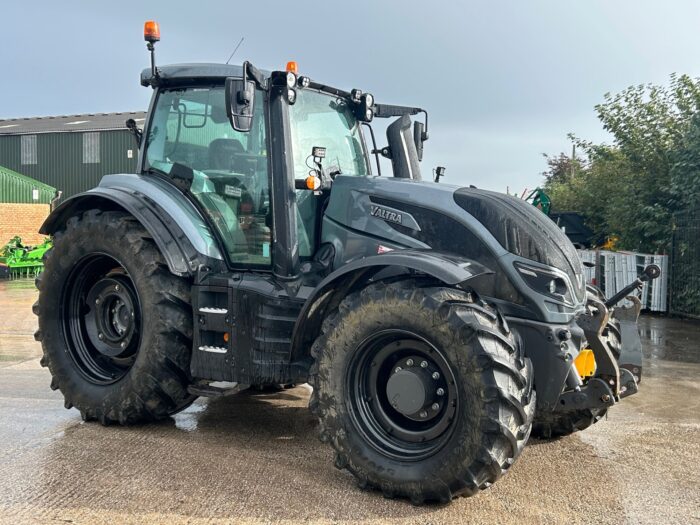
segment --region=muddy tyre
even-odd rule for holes
[[[359,487],[379,488],[387,497],[407,497],[415,504],[431,501],[446,502],[459,495],[471,495],[491,485],[502,476],[520,454],[530,434],[535,404],[531,365],[504,319],[493,309],[461,290],[431,286],[420,287],[420,282],[406,281],[386,285],[377,283],[348,296],[324,322],[322,331],[312,348],[314,360],[311,381],[314,389],[310,406],[319,419],[321,440],[330,443],[336,451],[336,467],[348,469],[357,479]]]
[[[192,317],[189,282],[170,273],[161,254],[145,229],[132,217],[123,213],[92,210],[68,220],[64,229],[55,233],[53,248],[45,255],[45,269],[37,280],[39,298],[33,309],[40,321],[35,337],[43,347],[42,366],[48,367],[52,377],[51,388],[62,391],[66,408],[76,407],[85,420],[97,420],[106,425],[111,423],[130,424],[162,419],[186,407],[195,399],[187,390],[190,380],[189,368],[192,340]]]

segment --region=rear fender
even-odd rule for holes
[[[99,186],[69,199],[56,208],[41,226],[40,233],[50,236],[62,228],[70,217],[91,209],[97,209],[105,211],[122,210],[130,214],[138,220],[149,233],[163,255],[171,272],[179,276],[193,275],[202,266],[221,270],[225,268],[223,258],[214,237],[203,219],[192,203],[178,190],[167,183],[156,178],[133,175],[111,175],[103,178]]]
[[[336,308],[347,295],[363,287],[372,279],[381,280],[382,276],[393,276],[402,274],[430,276],[451,287],[472,288],[478,291],[482,282],[493,277],[493,271],[474,261],[454,255],[430,251],[406,249],[394,251],[353,261],[343,266],[329,275],[319,284],[306,301],[295,324],[292,339],[292,361],[305,357],[309,354],[311,346],[320,333],[322,323],[326,316]]]

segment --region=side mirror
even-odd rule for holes
[[[244,80],[228,77],[225,83],[225,100],[227,115],[230,122],[234,130],[241,132],[249,132],[252,126],[255,91],[255,85],[253,81],[244,82]]]
[[[416,152],[418,155],[418,160],[423,160],[423,143],[427,138],[425,131],[425,127],[422,122],[416,120],[413,124],[413,140],[416,144]]]

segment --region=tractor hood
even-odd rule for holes
[[[324,220],[323,241],[335,244],[338,265],[357,258],[378,254],[389,249],[411,248],[428,249],[457,254],[473,260],[495,271],[492,293],[500,300],[525,307],[533,293],[515,267],[516,263],[525,264],[535,269],[549,267],[565,275],[570,284],[571,300],[556,307],[557,312],[572,314],[580,310],[585,298],[585,285],[582,264],[572,243],[544,213],[518,198],[490,191],[399,178],[379,177],[355,177],[342,175],[335,178]],[[539,297],[539,310],[552,309],[551,300]],[[370,239],[355,242],[355,235],[371,236]]]
[[[472,188],[460,188],[454,192],[454,199],[457,204],[480,222],[499,243],[508,252],[564,271],[569,276],[579,301],[585,298],[585,287],[582,263],[575,248],[569,239],[555,223],[539,209],[519,198],[500,193]]]

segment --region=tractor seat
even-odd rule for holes
[[[238,173],[246,173],[247,161],[245,156],[245,150],[241,143],[235,139],[219,138],[212,141],[208,146],[209,169],[214,170],[232,171]]]

